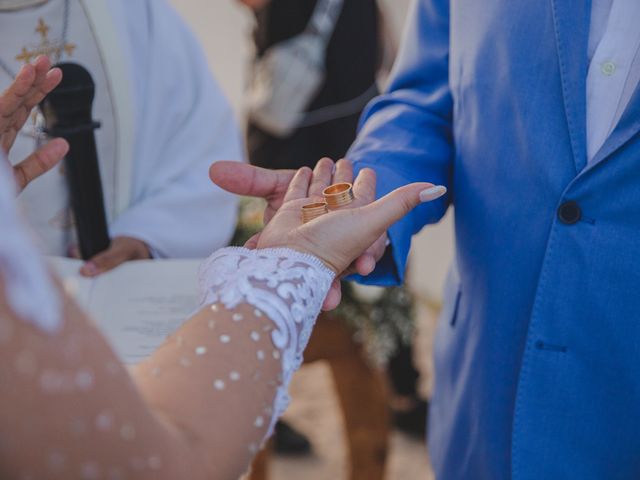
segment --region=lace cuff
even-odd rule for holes
[[[276,421],[282,414],[289,404],[288,387],[293,374],[301,365],[304,351],[321,308],[335,275],[316,257],[288,249],[271,249],[251,250],[244,248],[229,247],[218,251],[201,265],[199,276],[200,295],[202,304],[222,303],[227,309],[232,309],[244,303],[249,304],[270,318],[276,327],[272,333],[272,343],[281,352],[282,380],[276,395],[268,436],[272,433]]]

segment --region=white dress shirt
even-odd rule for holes
[[[640,0],[592,0],[591,22],[588,54],[590,61],[587,78],[586,106],[587,110],[587,144],[588,162],[592,161],[618,123],[640,81]]]

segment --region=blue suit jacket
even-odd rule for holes
[[[359,138],[349,155],[359,168],[371,167],[378,172],[379,195],[411,181],[429,181],[449,187],[447,198],[420,207],[389,230],[393,250],[368,281],[388,285],[402,280],[412,235],[426,225],[440,220],[450,204],[455,205],[457,279],[452,283],[436,340],[436,381],[430,421],[430,454],[439,479],[640,479],[640,92],[636,92],[623,118],[592,164],[587,167],[585,126],[587,55],[590,9],[589,0],[417,0],[390,91],[369,105]],[[561,207],[568,201],[576,202],[571,209]]]

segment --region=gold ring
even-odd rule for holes
[[[302,222],[305,224],[311,221],[316,218],[328,213],[327,203],[322,202],[313,203],[302,206]]]
[[[354,200],[353,189],[353,185],[350,183],[337,183],[326,188],[323,192],[323,196],[327,204],[330,209],[336,209],[348,205]]]

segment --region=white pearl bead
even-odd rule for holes
[[[135,439],[136,434],[135,429],[132,425],[128,424],[124,424],[121,428],[120,430],[120,434],[123,439],[129,441]]]
[[[225,386],[225,382],[222,380],[218,380],[215,380],[213,385],[216,390],[220,391],[224,390]]]
[[[95,424],[97,429],[102,432],[106,432],[110,431],[114,422],[114,417],[109,411],[104,411],[99,414],[96,418]]]

